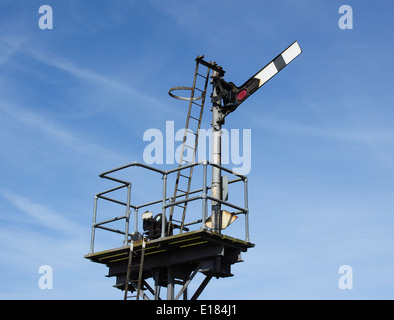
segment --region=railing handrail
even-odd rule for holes
[[[119,171],[133,166],[137,166],[145,168],[162,174],[165,174],[165,171],[161,170],[151,166],[138,162],[135,161],[131,163],[114,169],[104,172],[99,175],[102,178],[107,178],[106,176],[111,173]]]
[[[111,173],[126,169],[127,168],[136,166],[145,168],[146,169],[166,175],[198,165],[203,165],[205,164],[213,166],[243,179],[247,179],[247,176],[240,174],[221,165],[216,164],[211,162],[207,160],[202,160],[197,162],[196,162],[185,165],[180,166],[176,168],[168,170],[161,170],[155,167],[147,165],[143,163],[137,162],[135,161],[126,165],[113,169],[104,172],[99,175],[101,178],[105,178],[114,179],[111,177],[106,176]],[[125,184],[130,183],[125,181],[118,180]]]
[[[90,253],[93,253],[95,234],[95,229],[98,228],[126,235],[125,236],[125,244],[129,239],[129,229],[130,207],[135,211],[135,231],[137,231],[138,225],[138,210],[141,208],[162,203],[162,214],[166,217],[166,209],[193,201],[199,200],[203,200],[202,213],[202,219],[187,223],[183,225],[190,225],[202,223],[202,228],[206,228],[205,224],[207,217],[207,200],[215,201],[237,210],[234,214],[245,214],[245,240],[249,242],[248,210],[247,187],[247,177],[223,166],[212,163],[207,160],[186,164],[170,170],[161,170],[143,163],[137,162],[133,162],[123,166],[101,173],[100,177],[114,181],[121,184],[121,185],[96,194],[95,199],[92,228],[91,245]],[[131,196],[131,182],[121,180],[108,175],[131,167],[141,167],[161,174],[163,181],[163,198],[138,205],[132,205],[130,200]],[[228,184],[244,181],[244,207],[240,206],[207,194],[211,187],[207,185],[207,166],[212,166],[238,177],[229,181]],[[193,190],[188,193],[187,197],[183,194],[179,195],[174,198],[173,196],[167,197],[166,193],[167,183],[167,176],[173,173],[187,169],[198,165],[202,165],[204,169],[203,178],[203,188]],[[105,200],[113,202],[122,205],[126,207],[126,212],[124,216],[117,217],[96,223],[97,213],[97,202],[99,198]],[[114,199],[104,195],[121,189],[127,187],[127,202]],[[119,220],[126,219],[125,232],[102,226],[105,224]],[[162,231],[162,237],[165,236],[164,231],[165,227]],[[192,197],[188,196],[192,194],[198,194]],[[176,200],[181,197],[186,199]]]

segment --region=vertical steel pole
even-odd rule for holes
[[[246,242],[250,242],[249,231],[249,218],[248,199],[248,181],[247,176],[244,180],[244,206],[246,210],[245,215],[245,240]]]
[[[161,234],[161,238],[163,238],[165,237],[166,227],[166,207],[165,209],[166,202],[166,198],[167,180],[167,176],[166,172],[163,176],[163,190],[162,209],[162,219]]]
[[[214,101],[213,103],[212,110],[213,117],[212,120],[212,160],[213,164],[221,165],[221,128],[223,117],[220,108],[220,100],[215,102],[215,97],[217,97],[217,90],[215,82],[213,84],[213,92],[212,97]],[[211,190],[212,196],[216,198],[221,199],[221,170],[213,165],[212,170],[212,179]],[[221,204],[216,201],[212,201],[212,228],[213,232],[220,233],[220,228],[221,224],[220,220],[221,214]],[[215,76],[219,73],[213,71],[213,76]]]
[[[207,215],[207,162],[208,161],[204,160],[203,165],[203,185],[202,204],[202,229],[206,229],[207,228],[205,224],[206,223]]]
[[[168,267],[167,265],[168,270],[167,279],[167,300],[174,300],[174,277],[172,272],[169,265]]]
[[[134,215],[135,216],[134,219],[135,220],[134,223],[134,232],[137,232],[138,230],[138,208],[135,208]]]
[[[125,236],[124,245],[127,245],[128,243],[129,229],[130,211],[131,192],[131,184],[128,184],[127,187],[127,196],[126,211],[125,218],[126,216],[125,231]]]
[[[94,206],[93,219],[92,224],[91,241],[90,249],[89,253],[91,254],[94,252],[94,248],[95,232],[95,226],[96,222],[97,210],[98,196],[96,195],[94,199]]]
[[[155,286],[154,291],[154,300],[159,300],[160,292],[160,269],[158,268],[153,270],[152,271],[152,272],[154,279]]]

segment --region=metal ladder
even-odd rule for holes
[[[127,269],[125,286],[124,295],[124,300],[131,298],[136,297],[136,300],[139,300],[141,291],[142,279],[144,263],[145,250],[146,242],[143,238],[141,248],[137,250],[134,250],[134,241],[131,241],[130,246],[129,256]],[[136,279],[130,279],[131,269],[137,266],[139,267],[138,278]],[[140,250],[141,254],[139,263],[133,265],[133,255],[137,253]],[[129,286],[130,285],[137,291],[136,295],[128,296]]]
[[[185,100],[189,100],[189,106],[181,150],[179,165],[179,167],[185,164],[195,162],[196,153],[198,142],[198,137],[202,119],[210,71],[211,67],[216,65],[215,63],[214,65],[203,60],[204,56],[198,56],[196,59],[196,65],[193,83],[190,99],[182,99]],[[174,203],[180,197],[188,198],[190,190],[193,171],[194,166],[189,168],[177,172],[173,197]],[[168,226],[167,235],[169,235],[171,231],[173,221],[180,223],[180,233],[182,233],[184,229],[187,231],[184,227],[187,207],[187,202],[175,205],[170,207],[169,221]],[[181,220],[174,220],[174,212],[175,206],[181,208],[182,214]],[[192,152],[192,161],[190,162],[184,159],[184,154],[186,149],[190,149]],[[188,134],[194,135],[194,144],[190,145],[186,144]],[[196,85],[198,77],[204,78],[203,88],[198,88]],[[207,66],[206,75],[199,73],[199,69],[200,65]],[[192,112],[194,108],[197,108],[198,117]],[[180,189],[180,186],[186,185],[186,189]],[[197,96],[195,97],[197,90],[198,92]],[[201,94],[199,98],[198,94]]]

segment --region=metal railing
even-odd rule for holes
[[[208,216],[208,200],[218,202],[235,210],[232,214],[235,215],[243,214],[245,217],[245,226],[244,237],[246,242],[250,242],[249,234],[248,185],[247,177],[224,167],[205,160],[198,162],[189,164],[165,171],[138,162],[134,162],[102,173],[98,176],[118,183],[121,185],[96,194],[94,198],[94,204],[92,228],[91,235],[90,254],[94,252],[96,229],[100,229],[124,235],[123,245],[126,245],[131,238],[129,227],[131,214],[131,210],[134,210],[134,232],[138,232],[138,213],[140,209],[160,204],[161,202],[161,222],[162,222],[160,239],[166,237],[166,217],[167,209],[179,205],[200,200],[202,201],[201,214],[201,218],[184,224],[182,227],[201,224],[201,229],[208,229],[206,223]],[[126,169],[132,167],[140,167],[160,174],[162,178],[162,198],[138,205],[131,203],[131,195],[132,183],[127,181],[121,180],[109,175]],[[243,206],[237,205],[221,199],[219,199],[208,194],[211,187],[207,185],[208,179],[208,166],[216,167],[236,177],[228,181],[228,185],[243,181]],[[167,180],[170,175],[195,166],[203,166],[203,177],[202,188],[196,189],[189,192],[188,196],[183,199],[177,200],[185,195],[180,195],[175,198],[167,196]],[[99,222],[97,222],[98,200],[100,199],[118,204],[126,208],[125,214],[117,217]],[[109,194],[124,188],[127,188],[126,201],[121,201],[110,197]],[[112,228],[103,225],[125,219],[124,231]]]

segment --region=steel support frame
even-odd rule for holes
[[[170,267],[167,268],[167,276],[166,274],[167,282],[167,300],[178,300],[182,296],[184,300],[188,300],[188,289],[189,285],[192,281],[200,269],[202,264],[198,264],[196,268],[181,282],[178,280],[176,280],[176,272]],[[143,290],[138,291],[138,288],[136,284],[130,283],[134,290],[138,292],[141,298],[145,300],[163,300],[160,296],[161,289],[160,280],[160,271],[161,270],[157,269],[152,272],[154,283],[154,288],[151,287],[146,280],[143,280],[143,286],[151,293],[152,297],[150,299],[148,296]],[[213,277],[212,275],[206,275],[205,277],[191,297],[190,300],[197,300],[207,285]],[[179,284],[183,286],[180,289],[176,295],[175,292],[175,284]]]

